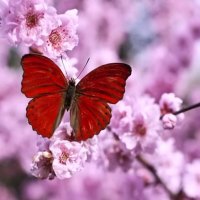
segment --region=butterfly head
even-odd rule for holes
[[[76,81],[74,80],[76,79],[72,78],[69,80],[69,85],[74,86],[75,86]]]

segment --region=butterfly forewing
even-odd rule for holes
[[[52,94],[64,91],[67,87],[68,83],[67,79],[64,76],[62,72],[58,66],[51,60],[46,57],[40,55],[32,54],[28,54],[24,56],[23,56],[21,61],[21,65],[22,65],[24,71],[22,83],[22,91],[27,97],[32,98],[47,94]]]
[[[109,64],[103,65],[97,68],[89,73],[78,83],[77,88],[77,93],[82,94],[89,97],[94,97],[105,101],[109,103],[116,103],[122,98],[125,91],[125,84],[126,80],[131,73],[131,68],[129,65],[121,63],[111,63]]]
[[[116,103],[122,98],[125,91],[125,87],[126,81],[128,77],[131,73],[131,67],[128,65],[120,63],[111,63],[102,66],[92,71],[88,74],[77,84],[75,98],[72,104],[70,112],[70,122],[73,129],[75,133],[76,140],[85,140],[92,137],[97,134],[102,130],[109,124],[111,116],[111,110],[107,103]]]

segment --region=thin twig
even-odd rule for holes
[[[194,109],[198,107],[200,107],[200,103],[196,103],[196,104],[186,107],[178,111],[172,112],[172,114],[177,115],[184,112]],[[160,118],[162,121],[162,117],[163,118],[165,114],[163,116],[162,114]]]
[[[139,155],[135,157],[137,158],[136,159],[147,169],[152,173],[155,178],[157,184],[161,184],[163,188],[170,197],[171,200],[175,200],[175,195],[167,188],[165,184],[158,175],[155,168],[149,163],[140,155]]]

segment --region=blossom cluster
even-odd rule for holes
[[[0,191],[2,199],[17,199],[28,200],[51,199],[60,200],[68,198],[73,200],[84,199],[88,200],[92,199],[161,200],[179,200],[200,199],[200,170],[200,140],[199,113],[197,109],[183,114],[184,107],[198,103],[200,93],[199,86],[200,20],[200,5],[198,0],[168,1],[162,0],[158,1],[106,0],[65,0],[0,0],[0,58],[1,62],[0,75],[3,84],[0,85],[0,178]],[[39,136],[31,128],[26,119],[26,107],[29,100],[21,94],[21,87],[22,71],[19,63],[22,54],[28,53],[28,51],[45,55],[57,62],[62,71],[70,77],[76,78],[89,56],[90,60],[81,76],[102,64],[110,62],[125,62],[132,66],[133,73],[127,80],[124,97],[121,101],[114,105],[109,105],[112,110],[112,117],[109,125],[96,136],[85,141],[71,141],[72,130],[70,126],[68,114],[64,116],[60,125],[49,139]]]
[[[170,120],[163,119],[164,124],[163,129],[160,120],[160,114],[163,110],[162,105],[164,101],[166,109],[170,107],[176,107],[179,111],[181,104],[180,106],[181,99],[174,96],[171,92],[170,94],[164,94],[161,98],[160,102],[161,106],[155,103],[153,99],[148,96],[141,97],[130,103],[125,101],[121,102],[115,107],[113,109],[113,117],[110,124],[111,128],[104,132],[108,133],[103,137],[105,147],[97,147],[98,142],[95,137],[82,142],[70,141],[70,135],[73,133],[69,123],[61,124],[59,128],[55,132],[51,139],[40,138],[38,145],[38,151],[34,158],[32,165],[32,174],[39,178],[46,178],[53,179],[55,176],[60,179],[69,178],[75,173],[81,170],[86,165],[86,161],[88,162],[93,161],[98,159],[103,160],[102,155],[98,154],[98,150],[106,151],[110,151],[109,149],[116,145],[116,148],[120,148],[118,146],[124,146],[123,151],[127,153],[132,159],[139,154],[144,153],[153,153],[157,147],[158,143],[163,138],[161,131],[166,127],[166,123],[170,124],[170,128],[176,125]],[[113,145],[113,134],[118,139],[117,144]],[[107,135],[111,135],[111,139]]]
[[[66,50],[72,50],[78,43],[78,37],[76,31],[78,23],[77,10],[75,9],[66,11],[64,14],[58,14],[55,8],[49,5],[43,0],[37,0],[29,1],[25,0],[13,1],[11,0],[7,2],[5,1],[0,1],[1,9],[0,15],[2,34],[9,39],[12,44],[18,45],[20,44],[32,48],[33,51],[41,53],[53,58],[61,57],[61,55],[66,56]]]
[[[75,173],[81,170],[85,166],[86,162],[92,158],[95,158],[95,154],[97,153],[97,147],[96,149],[97,143],[95,138],[87,140],[89,141],[81,142],[71,141],[69,140],[72,130],[68,122],[63,124],[62,123],[55,133],[52,139],[48,139],[40,138],[38,140],[38,151],[33,160],[31,170],[33,175],[39,178],[47,178],[52,179],[56,177],[60,179],[70,178]]]

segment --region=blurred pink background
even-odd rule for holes
[[[138,161],[131,152],[124,152],[123,148],[106,137],[100,138],[100,149],[101,159],[88,163],[81,172],[76,173],[72,178],[64,180],[41,180],[34,177],[30,174],[30,168],[33,157],[37,150],[37,135],[28,123],[26,116],[26,107],[29,100],[21,93],[22,69],[20,65],[21,55],[28,53],[28,48],[23,46],[14,46],[8,43],[7,39],[0,37],[0,58],[1,62],[0,73],[0,200],[88,200],[92,199],[99,200],[151,200],[155,199],[160,200],[200,200],[200,127],[199,123],[200,115],[199,108],[185,113],[185,118],[181,125],[170,131],[164,131],[163,136],[165,142],[161,141],[159,146],[154,154],[143,152],[143,156],[155,169],[155,175],[147,166]],[[76,8],[78,10],[79,22],[78,30],[79,44],[67,54],[75,60],[76,68],[80,71],[90,56],[89,62],[81,77],[93,69],[103,64],[111,62],[125,62],[132,66],[132,76],[128,79],[125,96],[130,101],[139,100],[148,95],[157,103],[163,93],[173,93],[183,100],[183,105],[187,106],[199,102],[200,98],[200,0],[167,0],[122,0],[76,0],[72,1],[68,0],[52,1],[48,0],[48,4],[55,7],[58,13],[63,13],[67,10]],[[158,175],[162,181],[157,180]]]

